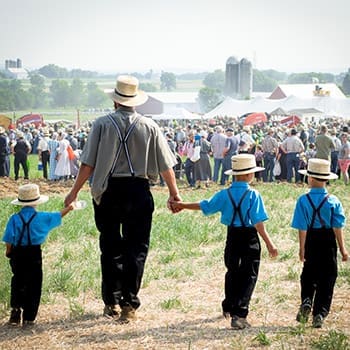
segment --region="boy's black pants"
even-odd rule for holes
[[[246,318],[249,311],[249,303],[257,281],[260,262],[261,248],[256,229],[253,227],[228,227],[226,245],[224,254],[225,266],[228,268],[225,276],[225,298],[222,303],[223,312],[240,317]]]
[[[328,315],[332,300],[334,287],[337,276],[337,249],[335,235],[333,229],[322,229],[312,229],[308,230],[305,245],[305,260],[300,280],[301,284],[301,297],[302,303],[313,303],[313,315],[321,314],[324,318]]]
[[[10,304],[11,308],[23,308],[23,321],[34,321],[37,315],[40,302],[41,294],[43,273],[42,272],[42,254],[40,245],[34,245],[32,246],[22,246],[13,248],[10,258],[10,264],[13,274],[11,282],[11,295]]]

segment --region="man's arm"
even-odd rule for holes
[[[172,207],[171,202],[172,201],[181,201],[181,197],[180,197],[178,188],[177,186],[175,174],[172,168],[169,168],[169,169],[160,173],[167,185],[169,192],[169,197],[167,203],[167,205],[168,209],[175,213],[176,212],[180,211],[180,209],[176,208],[176,209]]]
[[[92,174],[94,170],[94,168],[85,164],[81,164],[79,171],[73,186],[72,188],[66,197],[64,201],[64,205],[67,207],[73,202],[75,201],[79,192],[82,187]]]

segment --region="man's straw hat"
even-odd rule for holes
[[[315,158],[311,158],[308,162],[307,169],[300,170],[298,171],[300,174],[309,176],[315,178],[327,180],[333,179],[337,179],[339,177],[334,173],[330,172],[330,162],[327,160]]]
[[[265,169],[266,168],[261,167],[257,167],[256,164],[255,156],[251,154],[242,154],[244,153],[232,156],[231,160],[232,164],[232,169],[230,170],[225,171],[226,176],[227,175],[243,175],[247,174],[261,171]]]
[[[36,205],[47,202],[48,200],[48,196],[42,195],[40,195],[39,186],[35,184],[25,184],[27,185],[20,186],[18,192],[18,198],[12,201],[11,204],[23,206],[29,206]]]
[[[141,105],[146,102],[148,98],[147,94],[143,91],[138,89],[139,82],[138,79],[132,76],[122,75],[117,78],[116,85],[116,89],[108,89],[104,91],[111,99],[118,103],[122,105],[131,107]]]

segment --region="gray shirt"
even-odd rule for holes
[[[93,124],[80,159],[82,163],[94,168],[91,190],[92,195],[97,204],[99,204],[103,193],[107,189],[109,177],[130,177],[132,176],[124,149],[122,148],[114,169],[113,173],[111,173],[114,162],[120,142],[117,130],[108,116],[104,116],[97,119]],[[145,117],[141,117],[136,124],[127,142],[127,146],[135,176],[156,181],[159,173],[167,170],[173,167],[177,162],[175,157],[170,150],[164,135],[154,121]],[[137,116],[135,112],[126,107],[119,107],[111,116],[118,125],[123,136],[125,135],[127,129]]]

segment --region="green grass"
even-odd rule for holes
[[[158,305],[162,311],[175,310],[186,313],[194,307],[181,293],[181,285],[187,281],[199,283],[206,279],[210,285],[212,275],[218,273],[223,276],[223,252],[226,236],[226,228],[220,224],[219,215],[204,217],[200,212],[184,211],[173,216],[166,208],[167,193],[154,188],[153,193],[156,208],[153,222],[149,256],[146,264],[142,287],[152,294],[151,284],[161,285],[161,289],[171,294],[159,298]],[[70,212],[63,220],[63,224],[51,232],[43,248],[43,257],[44,277],[42,303],[53,304],[58,296],[65,298],[69,304],[70,317],[79,318],[85,312],[83,303],[79,301],[79,294],[86,293],[100,300],[100,275],[98,239],[98,232],[94,224],[92,203],[88,192],[81,192],[79,197],[88,201],[88,206],[85,210]],[[291,297],[289,286],[299,287],[299,280],[301,265],[298,260],[298,234],[290,226],[296,198],[307,191],[306,187],[284,184],[253,184],[253,188],[257,189],[264,199],[265,205],[270,218],[266,223],[266,227],[279,250],[280,256],[272,263],[270,272],[265,270],[266,276],[260,275],[251,307],[253,313],[259,312],[263,320],[276,308],[284,310],[290,309]],[[322,337],[316,336],[308,326],[300,325],[292,327],[294,319],[284,327],[275,330],[257,329],[248,335],[249,341],[255,343],[257,347],[267,347],[291,349],[301,343],[309,349],[311,345],[316,349],[348,349],[349,329],[339,332],[330,332]],[[0,259],[0,304],[0,317],[8,313],[10,280],[11,276],[8,261],[2,253]],[[341,182],[337,181],[329,187],[329,192],[337,195],[343,204],[346,215],[350,216],[350,204],[347,191]],[[9,216],[16,211],[16,207],[10,205],[10,199],[0,199],[0,229],[3,233]],[[214,187],[207,190],[191,191],[181,189],[183,199],[194,201],[209,197],[220,187]],[[336,287],[349,288],[350,274],[348,265],[339,262],[339,275]],[[50,197],[50,201],[40,206],[39,210],[50,211],[59,210],[63,204],[63,194]],[[232,349],[246,348],[247,337],[243,334],[235,335],[231,339]],[[42,176],[35,168],[36,156],[31,156],[30,178]],[[262,242],[263,257],[262,262],[262,273],[267,263],[266,248]],[[293,305],[297,305],[299,298],[299,288],[292,296]],[[347,228],[345,234],[347,247],[350,248],[350,240]],[[219,305],[221,295],[217,297]]]

